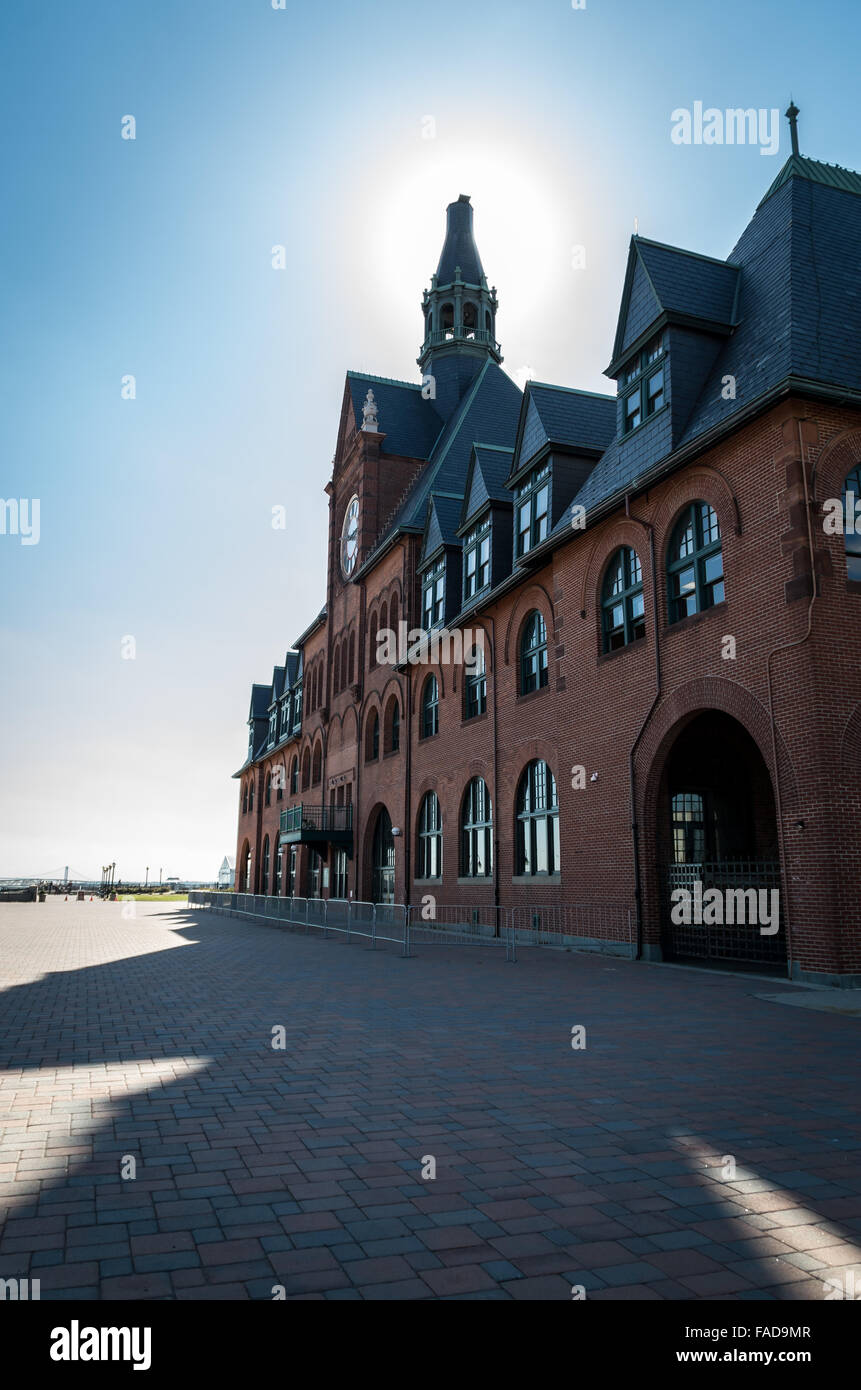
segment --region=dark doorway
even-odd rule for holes
[[[666,957],[780,970],[785,965],[786,951],[776,815],[770,776],[756,744],[739,722],[722,712],[708,711],[694,717],[680,732],[668,756],[660,786],[658,839],[662,881],[662,945]]]
[[[374,832],[372,848],[372,901],[387,904],[394,903],[395,885],[395,852],[391,821],[386,809],[382,808],[379,813]]]

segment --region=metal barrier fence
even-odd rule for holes
[[[496,906],[470,906],[436,903],[428,907],[414,906],[410,907],[410,939],[414,944],[429,945],[469,945],[504,948],[506,961],[516,962],[516,937],[512,926],[510,909]]]
[[[627,945],[634,951],[632,910],[625,904],[606,904],[570,904],[540,907],[517,907],[510,909],[512,931],[521,945],[552,946],[581,943],[585,940]]]
[[[343,936],[348,943],[353,937],[367,939],[375,949],[377,941],[399,945],[404,958],[412,954],[411,947],[466,945],[503,948],[506,961],[516,962],[518,946],[578,945],[586,941],[633,947],[632,911],[624,904],[578,904],[550,907],[467,906],[456,904],[413,905],[372,903],[341,899],[291,898],[236,893],[193,891],[188,896],[189,905],[260,918],[287,927]]]
[[[188,906],[199,906],[226,913],[253,917],[276,923],[281,926],[320,932],[327,938],[333,933],[344,936],[348,943],[354,937],[368,939],[375,950],[377,941],[401,945],[404,958],[410,956],[410,914],[407,906],[395,904],[376,904],[343,899],[293,898],[234,893],[190,892]]]

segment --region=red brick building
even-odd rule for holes
[[[583,947],[645,957],[756,963],[819,982],[861,983],[861,537],[825,519],[861,492],[861,176],[792,154],[726,261],[632,238],[606,397],[531,381],[522,393],[503,371],[496,335],[497,302],[474,245],[469,198],[451,203],[441,260],[423,300],[424,332],[417,384],[347,373],[331,480],[326,605],[251,699],[248,758],[241,770],[236,887],[257,893],[404,903],[513,910],[512,921]],[[380,635],[404,626],[447,639],[423,661],[403,642],[393,660]],[[721,905],[689,924],[679,920],[680,891],[718,893],[746,922]]]

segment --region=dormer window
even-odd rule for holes
[[[515,504],[515,552],[517,557],[522,556],[547,537],[549,528],[550,492],[550,462],[532,471],[514,490]]]
[[[298,732],[301,726],[302,702],[302,687],[300,683],[296,688],[294,692],[293,707],[293,732]]]
[[[426,631],[443,622],[444,612],[445,580],[445,561],[442,557],[426,573],[423,580],[423,626]]]
[[[664,338],[661,334],[643,350],[625,372],[622,379],[622,431],[625,436],[662,408],[666,401],[665,382],[665,349]]]
[[[490,584],[490,562],[491,522],[489,515],[469,531],[464,540],[464,596],[465,600],[485,589]]]
[[[269,744],[272,745],[275,743],[277,735],[277,707],[273,707],[270,711],[269,716]]]
[[[288,735],[290,728],[290,698],[288,694],[281,704],[280,738],[283,739]]]

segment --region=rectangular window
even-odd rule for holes
[[[445,559],[441,559],[425,575],[423,581],[423,627],[428,630],[442,623],[444,615],[445,583]]]
[[[464,598],[467,599],[486,588],[490,581],[490,519],[488,518],[471,530],[464,539]]]
[[[550,511],[550,464],[548,463],[530,473],[515,489],[516,507],[515,511],[516,521],[515,550],[518,557],[526,553],[549,535]]]
[[[665,383],[665,345],[663,335],[659,335],[641,352],[636,362],[622,376],[622,431],[625,436],[663,407],[666,402]]]

